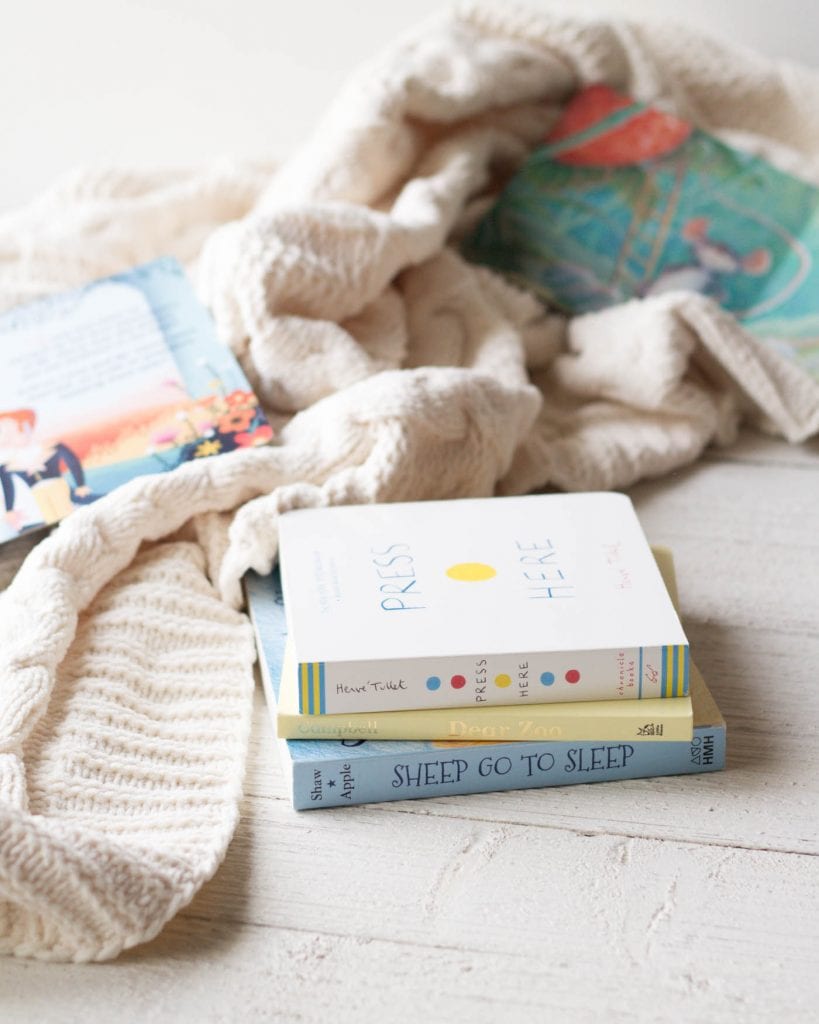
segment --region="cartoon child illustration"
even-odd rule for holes
[[[50,524],[57,522],[71,512],[76,500],[80,503],[91,495],[80,460],[70,447],[60,442],[48,445],[38,442],[34,433],[36,414],[31,408],[0,412],[0,489],[4,505],[5,525],[18,533],[25,525],[32,525],[31,520],[23,511],[16,491],[21,483],[24,491],[29,490],[43,523]],[[68,481],[62,474],[66,471],[72,475],[74,485],[73,493]]]
[[[744,255],[730,246],[714,239],[709,218],[702,216],[689,218],[682,228],[682,237],[691,245],[692,255],[690,262],[665,268],[645,292],[648,296],[679,289],[690,290],[710,295],[720,302],[724,302],[726,298],[722,280],[725,276],[739,274],[758,276],[766,274],[771,269],[772,259],[769,250],[760,247]]]

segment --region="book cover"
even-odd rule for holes
[[[337,507],[290,511],[280,518],[280,561],[290,629],[299,675],[299,711],[320,714],[476,706],[685,696],[688,685],[688,644],[629,497],[614,493],[587,493]]]
[[[328,740],[278,740],[278,747],[295,809],[308,809],[427,797],[707,772],[725,768],[726,725],[701,676],[692,664],[690,673],[695,726],[691,740],[669,742],[651,741],[642,743],[604,740],[500,743],[485,742]],[[259,644],[263,683],[271,714],[275,709],[288,628],[280,587],[270,600],[269,579],[251,573],[245,578],[249,605]]]
[[[217,339],[210,315],[197,299],[177,260],[164,258],[63,294],[50,296],[0,315],[0,542],[59,521],[77,506],[90,503],[132,477],[171,469],[184,462],[270,441],[273,433],[231,351]]]
[[[500,271],[552,304],[572,313],[590,312],[626,300],[680,289],[709,294],[763,342],[813,375],[819,376],[819,190],[750,153],[741,152],[683,120],[597,84],[582,89],[570,101],[543,145],[533,152],[462,246],[465,257]]]

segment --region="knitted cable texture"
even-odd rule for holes
[[[517,493],[549,484],[571,489],[622,487],[692,461],[708,443],[730,441],[741,418],[797,442],[819,431],[817,383],[754,339],[708,299],[680,292],[566,320],[484,269],[467,265],[449,245],[486,207],[492,189],[519,166],[576,86],[600,80],[677,113],[819,183],[819,75],[796,66],[772,62],[683,28],[591,21],[469,4],[423,27],[355,74],[305,148],[280,168],[226,164],[188,173],[107,171],[76,173],[26,209],[0,220],[0,309],[169,253],[185,261],[226,342],[233,347],[280,433],[276,447],[235,453],[133,482],[73,515],[29,554],[0,603],[0,949],[20,955],[73,960],[104,959],[153,936],[217,869],[235,827],[250,713],[252,641],[239,607],[245,570],[269,571],[277,551],[277,518],[285,510],[313,505]]]

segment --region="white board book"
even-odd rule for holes
[[[355,506],[294,510],[280,519],[280,560],[286,609],[299,675],[299,710],[307,714],[570,701],[676,697],[688,694],[689,646],[629,497],[619,493],[582,493]]]

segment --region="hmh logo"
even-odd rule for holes
[[[713,734],[708,734],[703,737],[694,737],[691,748],[691,760],[693,764],[704,766],[708,766],[713,764],[714,756],[714,738]]]

